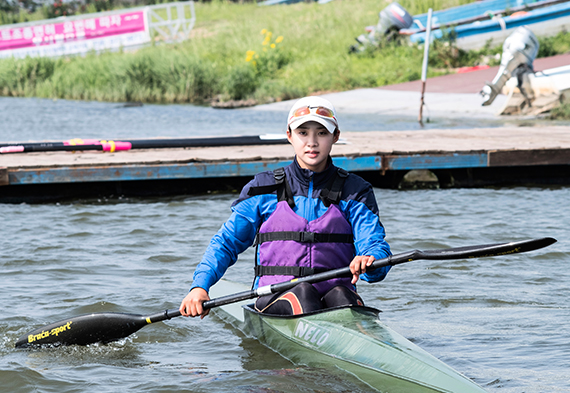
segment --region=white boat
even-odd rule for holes
[[[499,114],[504,115],[538,115],[542,113],[547,112],[555,108],[570,97],[570,65],[567,65],[525,75],[525,85],[526,97],[520,90],[517,78],[511,78],[507,81],[502,89],[502,94],[506,95],[507,99],[503,107],[499,110]]]

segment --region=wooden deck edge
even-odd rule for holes
[[[556,149],[544,149],[522,150],[495,150],[489,152],[489,160],[488,165],[492,167],[501,166],[517,166],[540,165],[570,165],[570,149],[562,148]]]
[[[293,158],[264,158],[254,157],[248,160],[185,161],[129,163],[87,164],[68,166],[47,166],[12,168],[0,167],[0,185],[103,182],[110,181],[168,180],[177,179],[209,179],[235,177],[252,177],[256,174],[288,165]],[[422,153],[361,155],[332,155],[335,164],[351,172],[376,171],[383,175],[389,171],[406,171],[418,169],[436,170],[449,169],[497,167],[519,167],[561,165],[570,165],[570,148],[554,149],[510,150],[475,151],[467,152]]]

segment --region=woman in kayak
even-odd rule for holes
[[[297,101],[289,112],[287,137],[295,152],[295,159],[287,167],[260,173],[244,187],[238,199],[233,203],[231,216],[212,239],[194,274],[191,290],[179,306],[183,316],[206,316],[209,311],[202,308],[202,302],[209,300],[208,291],[224,274],[228,267],[235,263],[238,255],[253,244],[257,245],[254,287],[268,285],[328,270],[350,266],[352,278],[339,278],[314,284],[302,283],[286,292],[259,297],[255,304],[257,310],[264,313],[288,315],[305,313],[325,308],[346,305],[363,305],[362,299],[356,292],[355,284],[359,278],[369,282],[376,282],[384,279],[390,267],[365,272],[374,261],[391,255],[389,246],[384,239],[385,231],[379,219],[378,209],[372,186],[361,178],[334,166],[329,154],[340,135],[334,107],[328,100],[318,97],[306,97]]]

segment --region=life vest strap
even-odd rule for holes
[[[274,170],[274,174],[275,184],[263,186],[251,187],[248,192],[248,196],[254,196],[258,195],[269,194],[276,191],[277,195],[278,201],[286,200],[291,208],[295,208],[295,204],[290,186],[286,178],[285,172],[284,168],[279,168]]]
[[[352,234],[332,234],[308,232],[284,231],[279,232],[257,233],[254,244],[256,245],[272,241],[295,241],[303,243],[353,243],[354,239]]]
[[[341,168],[337,168],[337,173],[321,191],[320,198],[327,208],[332,204],[338,205],[340,201],[342,194],[344,183],[349,174],[347,171]]]
[[[255,265],[255,276],[259,277],[267,275],[284,275],[298,277],[302,277],[319,273],[329,270],[325,268],[314,268],[298,266],[267,266]]]

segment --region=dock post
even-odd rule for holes
[[[422,67],[422,77],[421,75],[422,85],[420,107],[419,113],[418,120],[421,126],[423,126],[423,114],[424,98],[426,82],[427,72],[429,53],[430,37],[432,21],[432,7],[428,11],[427,23],[426,32],[424,43],[424,55]]]
[[[0,167],[0,186],[8,185],[10,184],[9,180],[8,171],[6,167]]]

